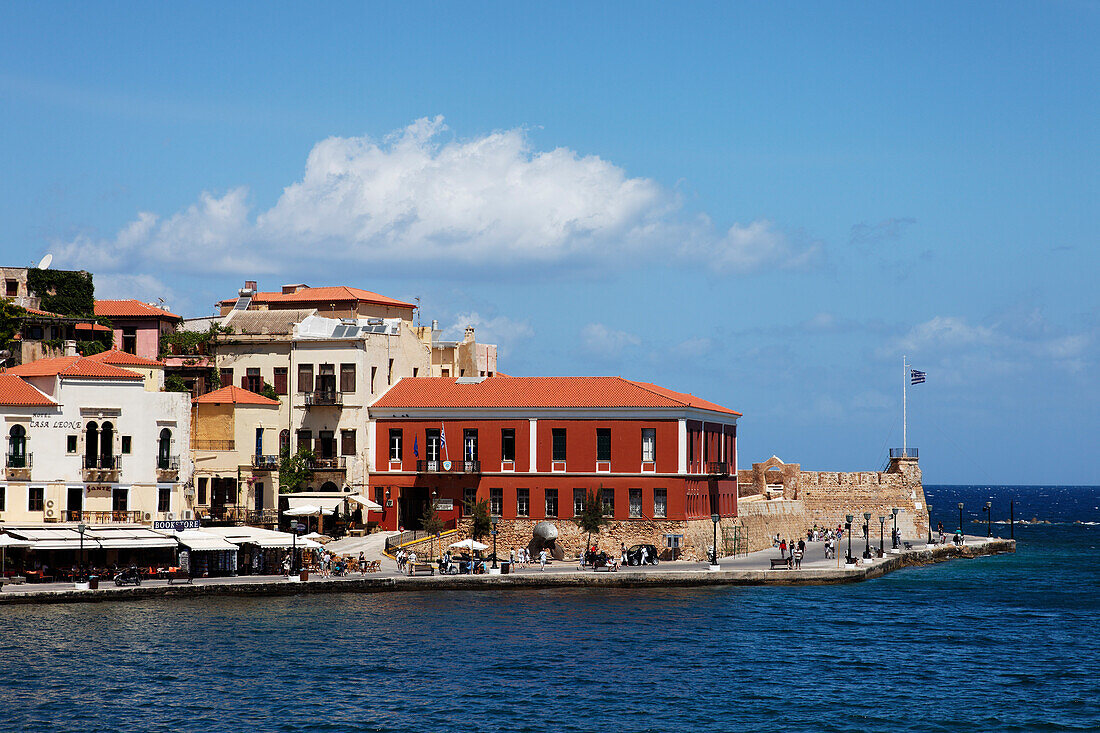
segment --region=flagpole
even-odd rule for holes
[[[907,456],[907,377],[907,370],[908,366],[906,362],[906,356],[903,354],[903,444],[902,457]]]

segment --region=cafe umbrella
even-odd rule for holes
[[[470,550],[471,554],[470,572],[472,573],[474,569],[474,563],[472,557],[472,551],[483,551],[488,549],[488,545],[479,542],[471,538],[469,538],[453,543],[448,547],[452,548]]]
[[[315,505],[307,504],[283,510],[282,513],[287,516],[297,517],[302,516],[320,516],[322,509]],[[292,547],[292,555],[294,567],[294,571],[298,570],[296,543],[298,531],[292,532],[295,544]]]

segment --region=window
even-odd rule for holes
[[[39,326],[31,326],[28,330],[27,338],[30,340],[34,340],[36,341],[44,339],[44,331],[43,327]]]
[[[123,512],[128,511],[128,490],[116,488],[112,490],[112,507],[114,512]]]
[[[663,518],[667,517],[667,490],[663,488],[656,488],[654,491],[654,518]]]
[[[85,448],[85,459],[84,463],[86,468],[98,468],[98,449],[99,437],[98,424],[93,421],[89,421],[85,428],[86,433]]]
[[[279,451],[280,455],[289,454],[290,450],[290,432],[287,428],[280,431],[279,438]]]
[[[419,368],[417,367],[413,367],[413,372],[412,374],[413,378],[414,378],[418,377]]]
[[[335,457],[336,451],[336,443],[334,431],[320,431],[318,435],[318,443],[316,452],[322,458],[329,459]]]
[[[655,461],[655,429],[651,428],[642,428],[642,461],[649,462]]]
[[[380,486],[376,486],[374,489],[375,497],[375,502],[380,506],[385,506],[385,491],[384,487]]]
[[[490,488],[490,514],[493,516],[501,516],[503,508],[503,488]]]
[[[288,392],[288,371],[286,367],[274,367],[274,382],[273,386],[277,395],[286,395]]]
[[[545,516],[548,517],[558,517],[558,489],[545,489]]]
[[[501,429],[501,456],[503,461],[515,461],[515,429]]]
[[[259,368],[246,368],[246,374],[242,379],[242,387],[247,390],[256,393],[260,393],[263,388],[262,380]]]
[[[354,364],[340,364],[340,391],[344,393],[354,393],[356,390],[356,370]]]
[[[233,381],[233,369],[220,369],[220,386],[224,388],[232,385]]]
[[[127,455],[131,453],[132,449],[132,436],[121,436],[121,453]]]
[[[582,488],[575,488],[573,491],[573,503],[574,505],[573,516],[579,516],[583,513],[586,496],[586,490]]]
[[[390,358],[388,361],[387,384],[390,385],[392,384],[393,371],[394,359]]]
[[[312,441],[312,430],[299,430],[297,434],[297,442],[298,450],[313,450]]]
[[[297,391],[301,393],[313,392],[313,364],[299,364],[298,369],[298,376]]]
[[[666,547],[675,550],[680,548],[683,536],[684,535],[666,535]]]
[[[597,428],[596,433],[596,461],[611,461],[611,428]]]
[[[552,461],[566,461],[566,428],[552,428]]]
[[[530,493],[528,488],[519,488],[517,491],[517,504],[516,517],[526,517],[530,516]]]
[[[377,366],[372,366],[371,369],[370,386],[370,390],[372,394],[375,392],[375,382],[377,370]]]
[[[170,507],[171,501],[171,489],[167,488],[158,488],[158,512],[165,513],[171,511]]]
[[[613,517],[614,515],[614,489],[603,488],[601,492],[602,506],[602,512],[604,516]]]
[[[402,461],[402,429],[389,429],[389,455],[391,461]]]
[[[337,385],[336,381],[335,366],[331,364],[320,364],[316,381],[314,387],[315,391],[334,396],[336,392]]]
[[[478,461],[478,431],[475,429],[464,429],[463,433],[464,457],[464,461]]]
[[[207,498],[207,493],[208,479],[204,477],[198,479],[197,498],[197,503],[200,505],[205,505],[208,503]]]
[[[428,429],[426,432],[426,459],[430,461],[438,461],[440,457],[441,444],[440,429]]]
[[[75,454],[78,450],[78,436],[74,435],[68,435],[66,443],[66,451],[70,454]],[[125,454],[126,436],[125,435],[123,439],[124,452]]]
[[[6,486],[0,486],[0,512],[6,511]]]
[[[122,330],[122,351],[131,354],[136,354],[137,342],[136,327],[124,327]]]
[[[639,488],[631,488],[629,491],[629,517],[634,518],[642,518],[642,490]]]
[[[171,453],[172,441],[171,432],[167,427],[160,431],[158,442],[158,449],[157,468],[163,470],[169,470],[171,461]]]
[[[44,507],[44,487],[30,487],[28,490],[28,511],[33,512],[43,511]]]
[[[341,430],[341,455],[346,456],[352,456],[356,454],[356,431],[352,429],[350,430]]]
[[[6,297],[16,297],[18,294],[18,280],[9,279],[5,281],[5,293]]]
[[[14,468],[27,468],[26,443],[26,430],[22,425],[16,424],[10,428],[9,435],[9,445],[7,466]]]
[[[463,488],[463,497],[462,516],[468,516],[472,515],[474,506],[477,500],[476,495],[477,491],[476,488]]]

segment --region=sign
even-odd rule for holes
[[[201,528],[201,520],[170,520],[168,521],[153,521],[153,530],[168,530],[177,532],[189,529],[197,529]]]
[[[184,550],[179,552],[179,566],[182,572],[190,573],[190,554],[188,550]]]
[[[89,484],[86,488],[87,493],[90,495],[94,493],[110,494],[112,489],[111,485],[95,485]]]
[[[452,467],[452,462],[448,460],[444,461],[443,462],[443,469],[446,471],[450,471]]]
[[[440,511],[451,511],[454,509],[453,500],[451,499],[437,499],[435,502],[435,510]]]

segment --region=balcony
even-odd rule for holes
[[[729,473],[729,464],[726,462],[708,462],[706,465],[706,473],[710,475],[721,476],[727,476]]]
[[[346,466],[346,461],[345,457],[316,457],[315,455],[310,464],[310,469],[317,471],[330,471],[345,470]]]
[[[244,507],[220,505],[207,508],[202,508],[196,509],[196,516],[201,519],[206,519],[212,522],[242,524],[246,522],[252,512]]]
[[[416,469],[418,473],[447,473],[480,474],[481,470],[480,461],[476,460],[443,461],[437,460],[418,460]]]
[[[280,460],[279,456],[273,455],[252,455],[252,465],[253,469],[265,471],[279,470]]]
[[[133,523],[141,523],[143,514],[139,511],[91,511],[69,510],[62,513],[66,522],[81,522],[88,524]]]
[[[161,482],[173,482],[177,480],[180,466],[180,460],[179,456],[158,456],[156,464],[157,474],[157,480]]]
[[[897,448],[890,448],[889,452],[889,456],[891,459],[902,458],[911,458],[915,459],[919,458],[919,452],[917,448],[909,447],[905,449]]]
[[[29,480],[32,467],[33,467],[33,454],[29,453],[22,453],[18,454],[8,454],[6,460],[6,473],[8,480]]]
[[[86,456],[82,472],[84,482],[118,482],[121,470],[121,456]]]
[[[323,406],[342,406],[343,397],[342,393],[335,390],[317,390],[305,393],[304,402],[306,407]]]

